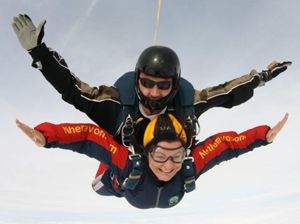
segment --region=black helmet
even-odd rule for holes
[[[181,71],[179,59],[176,53],[171,49],[167,47],[161,46],[152,46],[145,49],[141,54],[138,60],[135,68],[136,78],[136,91],[139,98],[142,104],[151,110],[158,110],[162,109],[170,103],[174,97],[176,93],[181,75]],[[151,76],[165,78],[172,78],[173,81],[172,90],[169,95],[159,100],[154,101],[146,98],[141,92],[138,87],[138,83],[140,71],[144,73]]]

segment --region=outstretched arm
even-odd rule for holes
[[[194,157],[197,177],[221,162],[228,160],[253,150],[255,148],[271,143],[284,126],[288,118],[288,114],[286,114],[282,120],[278,124],[271,128],[265,125],[256,127],[248,130],[239,134],[235,132],[226,132],[217,134],[196,145],[195,149],[193,151],[192,156]]]
[[[231,108],[247,101],[252,97],[254,93],[254,89],[260,86],[276,77],[287,69],[292,63],[288,61],[282,63],[274,61],[268,65],[266,70],[259,72],[253,69],[250,73],[217,86],[195,91],[194,106],[195,104],[195,113],[197,117],[209,109],[214,107],[218,107]]]
[[[128,149],[114,141],[112,137],[104,130],[92,124],[86,124],[82,123],[74,124],[67,123],[59,124],[43,123],[35,127],[34,129],[16,119],[16,124],[26,136],[34,142],[39,147],[68,149],[91,157],[103,162],[113,169],[117,171],[124,169],[128,158]]]
[[[55,51],[48,48],[45,43],[42,43],[42,39],[44,35],[45,20],[42,20],[36,28],[29,16],[20,14],[13,18],[12,26],[21,45],[25,49],[29,52],[33,59],[33,66],[39,69],[44,76],[61,95],[63,100],[71,104],[79,110],[85,113],[96,123],[112,134],[114,134],[115,128],[114,124],[117,116],[118,116],[120,108],[119,95],[116,88],[102,85],[98,87],[93,87],[83,82],[71,72],[64,59]],[[106,115],[110,113],[110,117]]]

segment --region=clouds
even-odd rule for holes
[[[80,34],[80,29],[87,23],[89,23],[89,18],[93,11],[98,1],[97,0],[93,0],[89,2],[88,5],[81,9],[84,11],[82,12],[78,15],[76,17],[73,21],[70,27],[69,26],[67,31],[66,29],[64,33],[63,31],[63,37],[61,40],[61,44],[60,44],[63,49],[67,46],[69,45],[69,43],[70,39],[74,37],[78,31]]]

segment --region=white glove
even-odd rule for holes
[[[46,20],[42,20],[38,25],[36,28],[29,16],[20,14],[18,16],[13,18],[12,26],[23,48],[29,51],[33,48],[41,44],[43,36],[44,36],[44,26],[46,22]]]

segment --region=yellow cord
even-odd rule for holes
[[[160,21],[160,16],[161,6],[162,0],[158,0],[158,7],[157,11],[156,22],[155,29],[153,37],[153,45],[156,45],[157,43],[157,38],[158,32]]]

